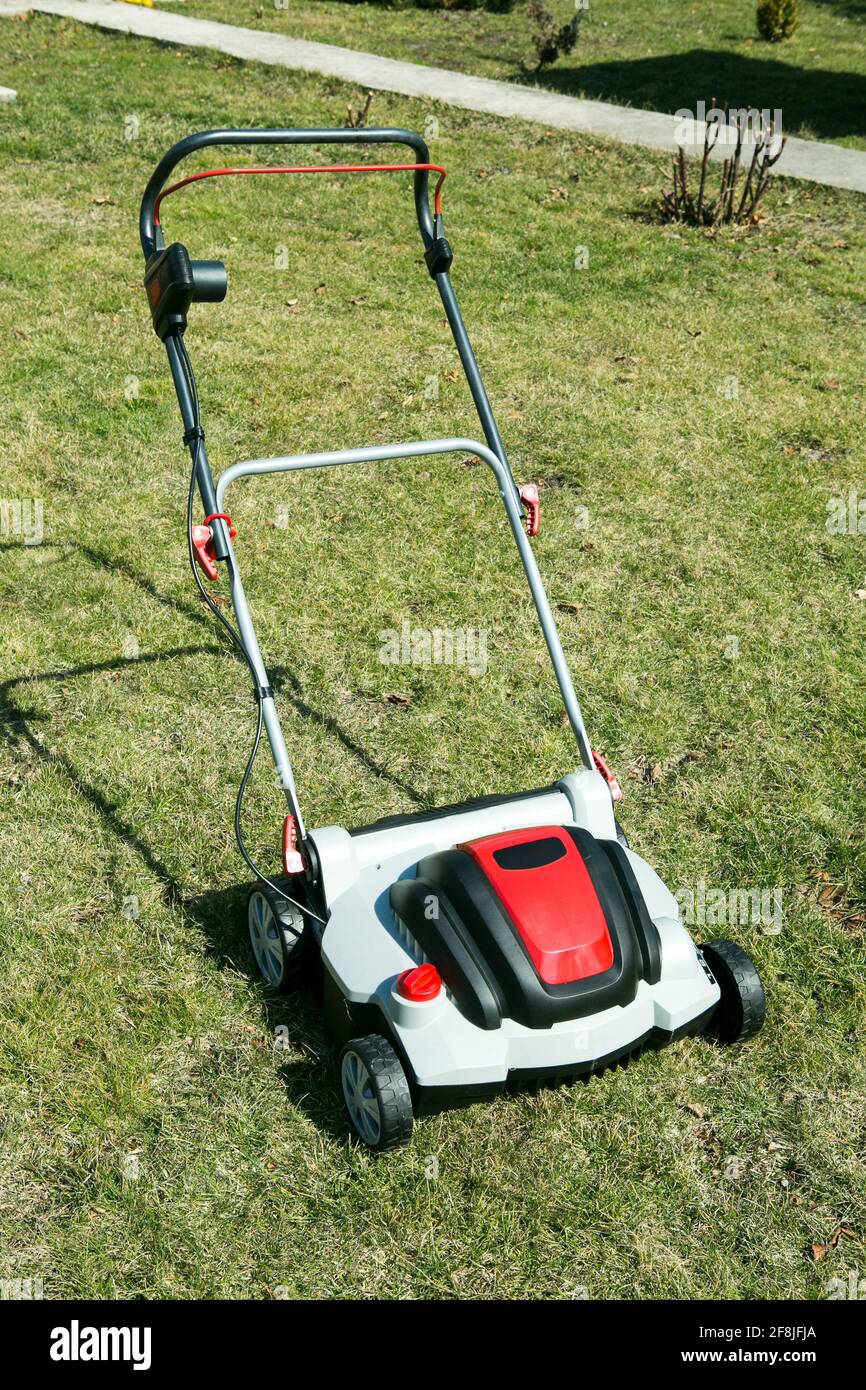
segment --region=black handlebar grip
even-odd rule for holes
[[[219,303],[225,299],[228,285],[226,268],[223,262],[215,260],[195,260],[191,262],[193,284],[193,301]]]

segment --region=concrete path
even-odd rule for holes
[[[703,137],[703,127],[691,122],[686,130],[674,116],[561,95],[517,84],[481,78],[327,45],[108,0],[32,0],[31,4],[0,0],[0,14],[33,9],[110,29],[186,46],[215,49],[239,58],[327,75],[361,86],[522,120],[673,152],[678,142],[694,148]],[[775,170],[778,174],[866,193],[866,153],[834,145],[791,138]],[[721,139],[715,155],[724,156]]]

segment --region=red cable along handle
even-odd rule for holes
[[[446,176],[446,170],[441,166],[428,163],[373,164],[367,163],[358,165],[250,166],[219,168],[194,173],[162,190],[156,200],[154,210],[154,226],[160,226],[160,207],[164,198],[184,187],[202,179],[227,175],[261,174],[352,173],[415,171],[423,170],[437,172],[439,176],[434,191],[434,210],[436,217],[441,215],[442,185]]]

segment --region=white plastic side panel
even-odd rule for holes
[[[589,831],[598,838],[616,839],[616,833],[613,803],[606,781],[598,772],[584,768],[577,772],[569,774],[557,784],[568,799],[572,809],[571,819],[576,825]]]
[[[665,982],[653,987],[641,982],[635,1000],[625,1008],[614,1007],[584,1019],[566,1021],[541,1030],[529,1029],[507,1018],[497,1030],[485,1031],[467,1022],[449,999],[427,1027],[404,1028],[391,1017],[391,1026],[406,1052],[419,1085],[448,1086],[504,1081],[511,1070],[540,1071],[549,1067],[569,1067],[604,1057],[628,1047],[655,1027],[672,1033],[712,1007],[718,1001],[719,990],[702,971],[693,953],[696,969],[687,980]]]
[[[632,850],[627,850],[628,857],[645,900],[650,916],[655,920],[661,917],[669,918],[675,922],[679,922],[679,906],[673,895],[653,868]]]
[[[407,1055],[419,1085],[453,1086],[504,1080],[510,1070],[539,1070],[597,1059],[627,1047],[654,1028],[675,1031],[714,1006],[720,991],[703,969],[689,935],[677,920],[677,903],[654,871],[637,855],[629,851],[630,861],[662,939],[662,980],[655,987],[641,981],[635,1000],[628,1006],[611,1008],[585,1019],[557,1023],[548,1029],[530,1029],[506,1018],[498,1030],[482,1030],[465,1019],[447,995],[430,1010],[428,1023],[420,1010],[407,1022],[392,992],[397,975],[425,958],[390,908],[389,889],[400,876],[413,874],[419,858],[462,841],[516,826],[572,822],[576,806],[598,826],[602,816],[589,775],[577,774],[568,797],[559,792],[449,817],[420,821],[354,837],[336,826],[313,834],[322,861],[331,915],[322,940],[322,960],[347,998],[357,1003],[377,1002]],[[609,806],[610,798],[602,778],[598,778]]]

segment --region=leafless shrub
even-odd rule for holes
[[[355,129],[363,128],[366,124],[373,96],[373,92],[368,90],[363,106],[356,112],[351,102],[347,105],[346,127]]]
[[[751,157],[744,158],[745,139],[749,129],[749,112],[739,112],[735,124],[736,138],[732,154],[722,162],[718,190],[713,194],[709,172],[710,158],[723,128],[727,128],[727,108],[718,108],[713,100],[705,124],[703,153],[699,166],[687,159],[684,148],[679,145],[672,161],[673,187],[661,193],[659,212],[664,220],[711,228],[723,225],[757,223],[757,208],[771,182],[771,170],[780,157],[785,145],[785,139],[776,137],[772,123],[766,125],[761,121],[753,128],[754,142],[751,147]]]

